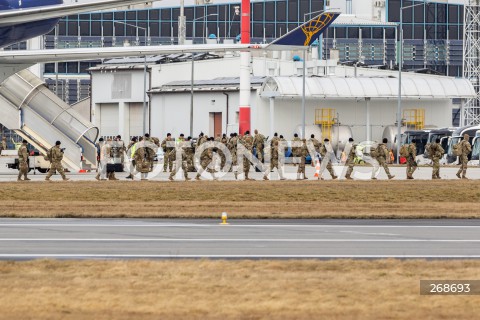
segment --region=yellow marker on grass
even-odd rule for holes
[[[227,223],[227,214],[226,212],[222,212],[221,219],[222,219],[222,223],[219,224],[223,225],[227,225],[230,223]]]

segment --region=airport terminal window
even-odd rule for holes
[[[173,21],[177,21],[178,23],[178,17],[180,14],[180,9],[178,8],[173,8],[172,11],[172,19]]]
[[[458,34],[459,28],[458,26],[454,26],[450,25],[449,28],[449,39],[452,40],[458,40],[459,38]]]
[[[76,21],[69,21],[68,24],[68,34],[73,36],[77,36],[78,34],[78,22]]]
[[[207,20],[210,21],[217,21],[218,19],[218,17],[213,15],[214,14],[218,14],[217,9],[219,7],[215,6],[209,6],[211,7],[207,7]],[[210,15],[212,16],[209,16]]]
[[[78,15],[70,15],[72,16],[68,16],[68,20],[70,20],[74,21],[78,20]]]
[[[352,28],[348,28],[348,38],[353,39],[358,39],[359,37],[359,30],[358,28],[350,27]]]
[[[446,25],[437,25],[437,31],[436,38],[439,39],[445,39],[447,38],[446,31]]]
[[[78,62],[68,62],[67,65],[67,73],[74,74],[78,73],[79,69],[78,66]]]
[[[113,13],[103,13],[102,15],[102,19],[105,20],[113,20]]]
[[[57,29],[58,27],[58,34],[61,35],[66,35],[66,22],[64,21],[60,21],[60,24],[59,22]],[[54,30],[53,32],[55,32]]]
[[[166,22],[162,22],[161,25],[161,36],[164,37],[170,37],[171,34],[170,23]],[[198,29],[197,32],[198,34]],[[200,33],[201,35],[201,32]]]
[[[388,21],[391,22],[399,22],[400,18],[400,0],[390,0],[388,3]]]
[[[435,23],[436,13],[436,8],[435,4],[432,3],[426,7],[426,13],[427,11],[426,18],[426,22],[429,23]]]
[[[87,21],[81,21],[79,22],[80,32],[80,36],[90,36],[90,23]]]
[[[105,21],[103,24],[104,34],[104,36],[113,36],[113,22],[109,21]]]
[[[276,37],[279,37],[285,34],[286,32],[286,24],[281,23],[277,23],[276,26]]]
[[[367,39],[371,38],[371,28],[366,27],[362,27],[361,31],[362,37],[362,39]]]
[[[230,20],[229,11],[229,6],[222,6],[224,7],[219,7],[218,14],[218,20],[221,21],[228,22]]]
[[[291,21],[298,21],[298,5],[296,1],[289,1],[288,4],[288,20]]]
[[[161,12],[161,19],[162,21],[171,20],[171,9],[162,9]]]
[[[413,8],[414,10],[414,22],[417,23],[423,23],[424,21],[425,11],[425,7],[423,6],[418,6]]]
[[[173,37],[178,37],[178,22],[174,22],[172,25],[171,33],[170,36]],[[173,31],[173,35],[172,33]]]
[[[300,18],[299,16],[300,21],[304,21],[304,14],[307,13],[314,12],[310,10],[310,4],[309,6],[310,1],[306,0],[300,0],[299,7],[299,11],[301,14]],[[306,18],[307,19],[316,15],[314,14],[310,15],[307,15]]]
[[[101,22],[99,21],[92,21],[91,24],[91,36],[100,36],[102,35],[102,31]],[[81,28],[83,34],[83,27],[81,24]],[[105,30],[104,31],[105,33]]]
[[[81,14],[80,16],[79,14],[79,19],[77,20],[91,20],[91,18],[90,14]]]
[[[277,21],[285,21],[286,19],[286,2],[276,2],[276,17]]]
[[[458,12],[459,10],[459,6],[452,5],[448,5],[448,22],[456,24],[459,23],[459,16]]]
[[[335,27],[335,32],[336,38],[338,38],[342,39],[346,38],[346,28],[342,27],[337,27],[336,29]]]
[[[263,38],[263,24],[259,23],[255,23],[253,27],[252,37],[256,37]]]
[[[99,13],[93,13],[89,16],[91,16],[90,19],[90,20],[94,20],[99,21],[102,19],[102,15]]]
[[[129,20],[133,21],[137,20],[137,18],[136,11],[127,11],[126,14],[126,20]]]
[[[442,4],[438,3],[437,6],[437,23],[446,23],[447,21],[447,16],[446,4]]]
[[[396,39],[396,35],[395,28],[385,28],[385,35],[386,39]]]
[[[425,28],[426,32],[426,38],[429,40],[435,39],[435,25],[431,24],[427,24]]]
[[[418,25],[418,24],[414,26],[414,38],[417,39],[423,39],[424,37],[424,29],[425,31],[424,25]]]
[[[66,63],[58,63],[58,73],[66,73]]]
[[[55,67],[54,63],[48,63],[46,64],[45,65],[44,69],[45,71],[43,72],[48,73],[55,73]]]
[[[88,71],[87,71],[90,67],[91,63],[89,62],[80,62],[80,73],[88,73]]]
[[[403,28],[403,38],[406,39],[412,39],[413,28],[411,24],[405,25],[404,23]]]
[[[235,37],[240,34],[240,23],[238,22],[233,22],[230,28],[230,35],[231,37]]]
[[[408,8],[403,10],[403,23],[412,23],[413,21],[413,9],[415,8]]]
[[[275,6],[274,2],[266,2],[265,5],[265,21],[275,21]]]
[[[266,23],[265,26],[265,33],[267,38],[275,38],[275,25],[272,23]]]
[[[311,12],[319,11],[324,9],[324,1],[322,0],[323,1],[313,0],[315,1],[311,1]]]
[[[114,15],[114,19],[117,20],[124,20],[125,18],[125,12],[121,11],[117,12],[115,12]]]
[[[263,21],[263,3],[253,3],[252,18],[253,21]]]
[[[140,12],[139,10],[137,14],[138,20],[148,20],[148,11],[146,10],[141,10]]]
[[[150,29],[150,35],[153,37],[158,37],[159,35],[159,25],[161,25],[157,22],[151,22],[149,23]],[[191,36],[191,32],[189,33],[187,33],[187,35],[190,34]],[[191,27],[191,22],[190,25]],[[188,28],[188,23],[187,26]]]
[[[205,16],[205,7],[195,7],[195,19],[198,18]],[[163,14],[162,17],[163,19]]]
[[[294,29],[299,25],[297,24],[290,23],[289,25],[288,23],[288,30],[285,31],[289,31]]]
[[[377,39],[383,39],[383,28],[374,27],[373,29],[372,27],[372,38]]]
[[[152,20],[157,20],[157,22],[160,18],[159,10],[158,9],[154,9],[149,11],[149,19]],[[186,13],[187,11],[187,9],[190,9],[191,11],[191,8],[186,8],[185,11]]]
[[[114,35],[117,36],[125,36],[125,25],[117,23],[114,23]]]

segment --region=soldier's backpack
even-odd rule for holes
[[[461,143],[458,143],[453,145],[453,154],[456,156],[462,156],[463,152],[463,147],[462,149]]]
[[[371,146],[370,149],[370,156],[373,158],[377,158],[379,155],[378,151],[378,147]]]
[[[409,152],[408,151],[408,145],[404,144],[406,145],[402,145],[400,149],[400,156],[405,157],[407,157]]]
[[[432,157],[432,151],[433,151],[431,147],[433,146],[429,143],[427,145],[426,143],[425,150],[425,154],[424,152],[425,157],[431,159]]]
[[[50,161],[51,162],[53,158],[53,148],[54,147],[50,148],[47,152],[45,157],[43,158],[47,161]]]

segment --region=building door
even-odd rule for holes
[[[144,134],[143,129],[143,103],[130,103],[129,106],[129,128],[130,136],[141,136]]]
[[[217,137],[218,135],[222,136],[222,113],[220,112],[211,112],[210,115],[210,128],[209,130],[210,136]]]
[[[108,137],[115,136],[119,133],[119,113],[118,104],[100,104],[100,122],[99,120],[100,127],[100,136]]]

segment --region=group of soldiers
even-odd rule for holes
[[[62,162],[64,154],[64,149],[61,148],[61,142],[56,140],[55,146],[51,148],[47,151],[47,155],[45,156],[45,160],[50,161],[50,168],[45,179],[46,181],[50,181],[51,176],[57,172],[58,172],[64,181],[71,180],[66,177]],[[28,181],[32,180],[28,178],[29,166],[29,157],[30,153],[28,149],[28,140],[23,140],[21,145],[18,150],[19,170],[17,181]]]
[[[196,179],[200,180],[204,172],[208,173],[216,180],[215,154],[220,158],[220,170],[225,171],[227,160],[233,165],[229,169],[238,180],[238,174],[243,173],[245,180],[254,180],[248,176],[252,164],[264,172],[263,180],[269,180],[268,174],[276,168],[281,180],[285,180],[282,167],[287,143],[283,136],[276,134],[269,140],[255,129],[253,137],[248,130],[243,136],[233,132],[228,138],[226,134],[213,138],[200,133],[195,144],[191,136],[185,138],[183,133],[175,140],[169,132],[162,142],[146,133],[142,138],[134,137],[126,148],[120,136],[106,141],[101,137],[97,146],[98,156],[98,169],[97,180],[118,180],[115,176],[114,164],[121,164],[119,171],[123,171],[123,164],[129,162],[127,179],[132,179],[139,172],[142,180],[147,180],[149,172],[152,172],[158,148],[162,148],[164,152],[163,172],[170,172],[169,180],[173,181],[178,170],[182,168],[185,181],[191,180],[187,173],[197,171]],[[336,158],[329,140],[324,138],[323,144],[312,134],[309,140],[301,139],[295,133],[291,145],[292,156],[297,160],[294,164],[298,166],[297,173],[297,180],[307,179],[305,169],[307,156],[312,155],[312,166],[315,161],[322,164],[322,169],[317,173],[318,179],[323,180],[322,173],[326,169],[333,179],[338,179],[331,164]],[[372,179],[376,180],[379,167],[383,167],[389,179],[396,177],[390,173],[387,163],[390,158],[390,152],[387,147],[388,139],[383,139],[382,143],[376,144],[366,151],[373,163]],[[61,163],[65,151],[61,147],[61,142],[57,141],[54,147],[49,150],[45,158],[52,163],[45,180],[49,181],[52,175],[57,171],[64,180],[68,180]],[[445,152],[438,139],[425,147],[432,162],[432,179],[440,179],[440,160]],[[403,145],[399,155],[406,158],[407,170],[406,168],[407,179],[414,179],[413,174],[417,168],[416,157],[417,153],[416,142],[414,138],[410,144]],[[456,177],[466,179],[468,155],[472,150],[467,133],[461,142],[455,147],[461,165]],[[29,170],[29,154],[26,140],[24,140],[18,151],[19,161],[18,181],[29,181],[27,174]],[[357,155],[358,146],[351,137],[345,148],[345,163],[348,167],[345,178],[351,181]],[[198,170],[195,170],[194,155],[200,153]],[[264,165],[269,162],[269,166]]]

